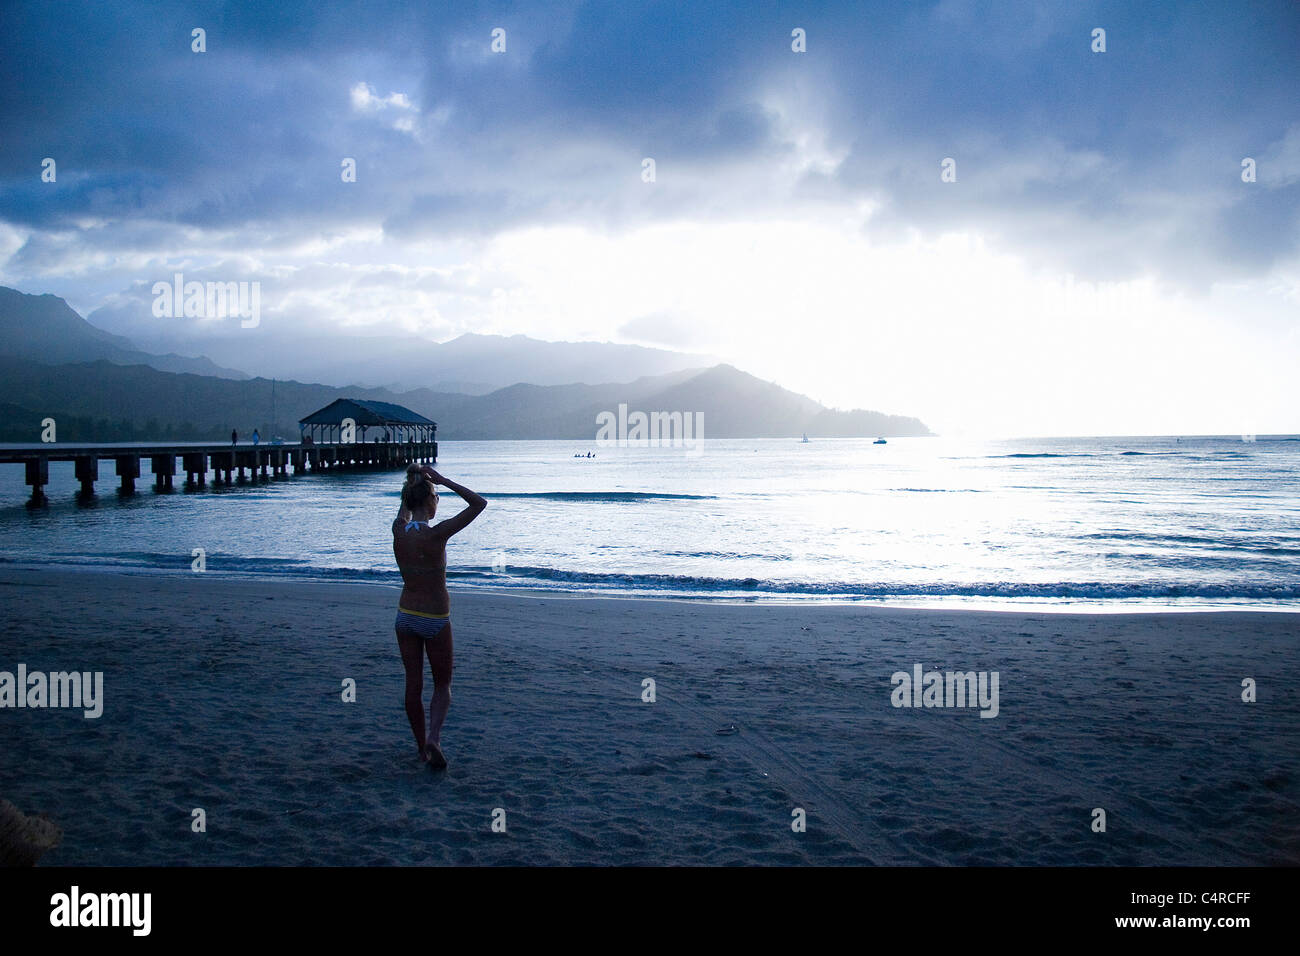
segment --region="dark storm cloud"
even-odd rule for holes
[[[868,228],[881,235],[969,228],[1082,275],[1118,277],[1149,271],[1186,284],[1255,273],[1297,250],[1298,160],[1280,146],[1300,118],[1294,106],[1300,19],[1296,4],[821,3],[615,3],[475,4],[367,3],[147,4],[8,4],[0,12],[0,219],[33,234],[14,262],[33,272],[95,251],[113,253],[148,242],[147,222],[163,250],[199,230],[205,248],[240,240],[266,248],[353,226],[381,227],[393,237],[484,235],[522,224],[570,222],[611,229],[663,217],[757,218],[805,199],[846,204],[869,198],[878,209]],[[812,128],[842,162],[808,172],[792,192],[769,189],[771,169],[799,154],[795,140]],[[638,177],[644,155],[659,162],[660,178],[651,194]],[[1245,155],[1260,160],[1258,184],[1242,184],[1238,164]],[[939,183],[939,161],[957,160],[958,183]],[[40,161],[58,160],[58,184],[40,183]],[[490,54],[491,29],[507,29],[507,54]],[[206,28],[208,53],[190,52],[190,29]],[[358,182],[340,183],[341,158],[357,159]],[[790,30],[807,29],[808,53],[791,53]],[[1092,28],[1106,28],[1108,52],[1090,52]],[[362,82],[374,97],[358,109],[351,91]]]

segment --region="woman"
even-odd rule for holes
[[[406,677],[405,709],[420,752],[420,759],[436,770],[448,766],[440,746],[440,732],[450,704],[450,687],[452,672],[452,634],[449,616],[449,596],[446,584],[446,543],[449,538],[470,524],[486,508],[487,501],[472,491],[444,478],[429,466],[409,465],[398,516],[392,524],[394,554],[404,581],[395,626]],[[453,518],[432,524],[438,501],[436,484],[446,485],[465,501],[468,506]],[[422,701],[423,671],[422,655],[427,655],[435,684],[426,729]]]

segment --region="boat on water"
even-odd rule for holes
[[[882,436],[873,442],[873,444],[880,445],[887,444],[887,442]]]
[[[801,438],[801,443],[809,443],[809,439],[805,432]]]

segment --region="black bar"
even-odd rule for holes
[[[425,922],[431,945],[445,932],[495,939],[505,923],[527,933],[559,933],[566,939],[588,937],[597,921],[622,920],[629,940],[649,935],[675,947],[695,938],[675,932],[680,925],[733,938],[846,934],[860,941],[905,943],[914,952],[979,950],[1017,940],[1131,940],[1140,947],[1160,939],[1180,946],[1193,938],[1210,939],[1221,949],[1280,937],[1290,923],[1289,906],[1296,874],[1292,869],[1194,868],[1173,869],[955,868],[835,869],[791,868],[458,869],[453,873],[424,869],[42,868],[0,871],[0,921],[6,941],[76,935],[84,942],[133,938],[131,927],[53,927],[54,895],[103,893],[149,893],[150,938],[171,942],[202,938],[207,945],[248,941],[266,933],[304,943],[376,938]],[[1161,927],[1159,922],[1189,918],[1248,918],[1249,927]],[[1151,917],[1154,927],[1117,926],[1117,920]],[[1188,894],[1192,902],[1177,903],[1178,893]]]

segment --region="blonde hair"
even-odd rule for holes
[[[402,490],[402,500],[404,507],[410,510],[425,506],[428,502],[437,498],[436,488],[433,482],[423,474],[421,465],[414,463],[408,466],[406,473],[406,481]]]

